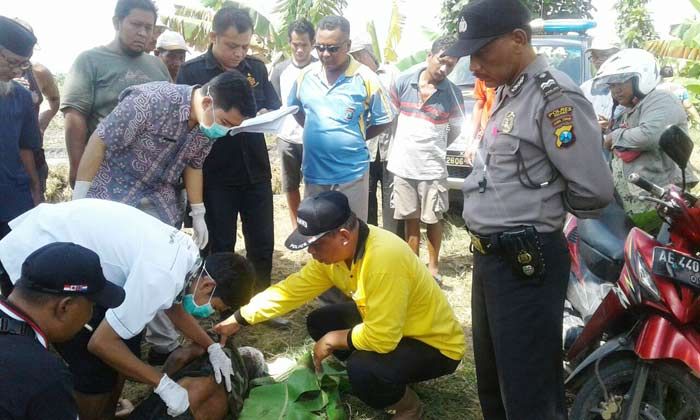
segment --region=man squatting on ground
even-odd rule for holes
[[[454,372],[465,352],[465,344],[463,332],[445,296],[425,266],[405,242],[395,234],[362,222],[350,209],[347,197],[339,191],[328,191],[304,199],[298,210],[298,226],[284,244],[291,250],[307,249],[313,259],[298,272],[255,296],[249,304],[215,327],[224,342],[244,325],[255,324],[284,314],[308,302],[334,286],[352,301],[329,305],[313,311],[306,320],[309,333],[316,342],[313,352],[314,362],[318,370],[322,361],[332,354],[345,361],[353,393],[373,408],[396,410],[395,419],[419,419],[423,410],[421,402],[407,384],[439,377]]]

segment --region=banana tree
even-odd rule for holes
[[[181,34],[189,45],[199,51],[205,51],[209,44],[209,34],[212,29],[212,20],[216,11],[225,6],[234,6],[248,11],[254,24],[254,34],[251,46],[251,52],[255,55],[269,59],[277,44],[279,35],[269,18],[246,3],[241,2],[214,0],[203,0],[203,8],[194,8],[176,5],[174,14],[169,16],[161,16],[163,23],[171,29]]]
[[[404,5],[402,0],[392,0],[392,6],[384,49],[381,51],[374,21],[370,20],[367,24],[367,32],[371,41],[375,57],[381,62],[387,62],[392,63],[398,60],[396,49],[401,39],[403,29],[406,19],[404,15],[400,13],[400,5]]]
[[[670,33],[679,39],[673,40],[656,40],[650,41],[645,44],[645,48],[659,58],[671,58],[689,60],[700,61],[700,22],[694,21],[690,21],[674,27]],[[700,0],[689,0],[689,1],[700,14]]]
[[[274,13],[281,15],[280,23],[278,30],[279,35],[276,41],[275,47],[278,51],[291,52],[287,38],[288,27],[297,20],[304,18],[316,26],[320,20],[324,17],[332,15],[341,15],[345,7],[347,7],[347,0],[278,0],[275,7]]]
[[[700,60],[700,23],[694,22],[692,23],[686,23],[676,26],[672,33],[680,39],[672,40],[658,40],[648,41],[645,45],[645,49],[660,58],[670,58],[690,60]]]

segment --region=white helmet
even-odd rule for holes
[[[653,90],[660,82],[659,70],[654,56],[646,50],[630,48],[632,49],[623,49],[605,61],[597,73],[594,79],[594,85],[597,87],[605,84],[616,83],[621,83],[634,78],[635,96],[644,97]]]

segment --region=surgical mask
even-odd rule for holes
[[[213,98],[209,93],[209,87],[208,87],[206,96],[212,99],[212,106],[210,107],[212,115],[212,120],[213,122],[211,126],[207,126],[202,122],[200,122],[200,131],[207,137],[213,140],[226,136],[228,134],[229,128],[226,127],[220,124],[216,123],[214,112],[214,102]]]
[[[206,304],[202,305],[197,305],[194,299],[194,292],[196,292],[199,282],[203,274],[205,274],[211,278],[211,277],[204,266],[197,280],[193,293],[187,294],[183,297],[182,305],[185,312],[199,319],[207,318],[214,314],[215,311],[211,303],[216,287],[215,286]]]
[[[184,311],[196,318],[202,319],[207,318],[214,314],[215,311],[211,304],[211,296],[209,302],[204,305],[198,305],[195,303],[193,294],[188,294],[183,297],[182,303]]]

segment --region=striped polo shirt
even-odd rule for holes
[[[399,110],[398,120],[395,137],[392,143],[388,159],[388,170],[399,177],[418,180],[435,180],[447,177],[446,160],[446,151],[449,126],[456,127],[461,126],[464,114],[464,106],[461,92],[455,84],[446,79],[437,85],[435,93],[426,101],[422,102],[419,89],[419,76],[426,68],[422,68],[415,72],[402,74],[391,88],[391,97],[394,104]]]
[[[377,75],[367,67],[350,58],[350,63],[346,71],[332,85],[328,84],[322,64],[318,62],[310,65],[302,72],[292,88],[288,100],[288,105],[296,105],[302,107],[306,115],[303,136],[304,151],[302,169],[306,183],[326,185],[349,183],[362,177],[368,169],[370,157],[365,143],[367,127],[389,123],[393,120],[395,113],[388,94],[382,87]]]

